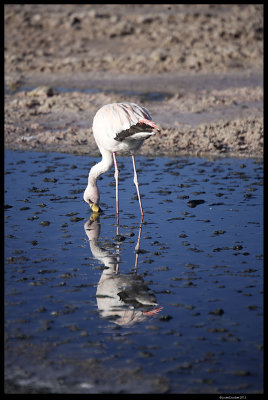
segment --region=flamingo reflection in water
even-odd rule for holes
[[[143,321],[149,317],[158,314],[162,309],[162,307],[157,307],[158,305],[154,294],[149,289],[142,276],[137,273],[139,250],[141,236],[142,222],[140,223],[137,244],[135,248],[136,253],[134,270],[132,273],[125,273],[123,274],[119,272],[119,267],[120,257],[119,250],[120,243],[116,245],[117,249],[114,254],[98,245],[98,240],[100,233],[100,228],[99,215],[93,213],[89,221],[86,222],[84,226],[85,232],[89,240],[90,248],[94,257],[103,263],[105,267],[98,283],[96,295],[98,308],[102,317],[108,318],[113,322],[119,325],[125,326],[129,326],[137,322]],[[117,237],[119,237],[119,226],[117,226]]]

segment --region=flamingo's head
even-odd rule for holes
[[[88,185],[83,195],[84,201],[88,203],[93,213],[100,213],[101,211],[101,210],[98,204],[99,202],[99,192],[97,186],[94,186]]]

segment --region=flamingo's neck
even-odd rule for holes
[[[111,167],[113,163],[112,153],[106,150],[101,150],[102,156],[102,160],[91,168],[88,178],[88,184],[83,196],[85,201],[89,203],[93,203],[98,204],[100,196],[99,195],[99,191],[97,185],[97,178],[102,174],[108,171]]]
[[[104,150],[101,150],[102,156],[102,160],[91,168],[88,178],[88,184],[92,186],[96,186],[96,181],[98,177],[102,174],[106,172],[111,168],[113,164],[113,160],[112,153],[108,151]]]

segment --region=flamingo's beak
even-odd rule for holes
[[[90,225],[94,222],[98,220],[99,216],[99,213],[93,212],[90,217],[89,225]],[[90,230],[89,228],[88,230]]]
[[[101,213],[102,211],[100,207],[96,204],[92,202],[90,203],[90,207],[93,213]]]

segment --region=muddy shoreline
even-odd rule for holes
[[[63,81],[54,87],[55,79],[51,79],[48,86],[36,86],[40,81],[27,81],[20,91],[6,94],[6,107],[5,140],[6,148],[24,150],[53,151],[95,155],[98,151],[91,130],[92,119],[97,109],[108,102],[131,101],[147,106],[154,120],[161,124],[161,133],[146,141],[138,154],[147,155],[204,155],[209,156],[226,155],[240,157],[262,157],[263,145],[263,114],[261,75],[252,75],[248,78],[244,77],[224,76],[222,86],[218,77],[199,77],[197,89],[187,90],[191,84],[189,76],[174,77],[173,84],[167,85],[165,91],[161,90],[166,80],[159,77],[143,79],[143,90],[133,89],[134,84],[121,89],[112,85],[112,78],[106,78],[105,90],[100,92],[97,85],[83,88],[76,82],[69,85]],[[159,90],[150,91],[151,82],[157,79]],[[259,85],[250,88],[252,80],[258,81]],[[248,79],[248,86],[239,86],[241,80],[243,84]],[[218,84],[219,89],[212,89],[213,83]],[[184,82],[184,89],[180,82]],[[140,81],[138,76],[136,83]],[[229,81],[232,86],[228,87]]]
[[[125,101],[136,102],[148,108],[153,118],[162,128],[161,132],[143,144],[140,155],[190,155],[250,157],[262,157],[263,153],[263,9],[262,5],[119,5],[35,5],[5,4],[5,146],[9,149],[64,152],[95,155],[98,151],[92,135],[92,119],[98,108],[107,103]]]

